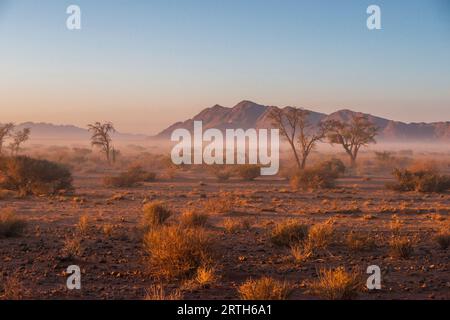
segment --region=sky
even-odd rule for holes
[[[329,113],[346,108],[406,122],[450,121],[450,0],[176,0],[0,0],[0,123],[32,121],[84,126],[95,121],[112,121],[119,131],[152,134],[158,132],[174,122],[190,118],[203,109],[218,104],[230,107],[242,100],[250,100],[264,105],[293,106]],[[81,30],[71,31],[66,28],[66,7],[76,3],[81,9]],[[381,30],[368,30],[366,9],[371,3],[381,7]]]

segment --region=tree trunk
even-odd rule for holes
[[[298,169],[301,170],[302,168],[302,167],[299,157],[295,148],[295,145],[292,143],[290,143],[292,149],[294,154]]]
[[[301,168],[302,170],[305,169],[306,165],[307,156],[303,156],[302,159],[301,164]]]
[[[356,167],[356,156],[352,155],[351,156],[351,167],[354,168]]]

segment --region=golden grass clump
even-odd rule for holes
[[[350,300],[356,298],[362,287],[362,282],[358,273],[354,272],[351,273],[346,271],[342,266],[336,269],[321,269],[319,272],[319,277],[317,280],[310,282],[309,287],[312,294],[330,300]]]
[[[314,255],[314,249],[311,245],[308,241],[304,243],[298,243],[291,246],[291,254],[296,262],[298,263],[302,263],[306,261],[311,257]]]
[[[235,198],[232,194],[226,193],[222,193],[219,198],[209,199],[205,201],[204,206],[205,210],[209,213],[217,213],[221,214],[233,212],[235,203]]]
[[[22,235],[25,229],[26,225],[25,220],[18,218],[14,211],[10,209],[4,209],[0,211],[0,238],[4,238],[15,237]]]
[[[80,233],[80,234],[84,235],[88,233],[90,225],[89,221],[89,217],[86,215],[84,215],[80,217],[78,224],[78,229]]]
[[[399,234],[400,231],[403,226],[403,223],[396,214],[392,217],[392,221],[391,221],[389,226],[391,231],[395,234]]]
[[[204,213],[200,213],[192,210],[185,210],[180,217],[180,224],[186,227],[202,227],[206,225],[208,219],[208,215]]]
[[[306,239],[308,235],[309,227],[301,222],[293,220],[289,220],[284,222],[276,224],[270,235],[272,243],[279,246],[290,246],[294,244],[302,241]]]
[[[104,226],[103,224],[102,230],[105,236],[111,236],[114,230],[114,225],[110,224],[105,224]]]
[[[8,277],[4,278],[6,277],[0,275],[0,300],[19,300],[23,299],[26,292],[26,291],[18,277],[16,275],[12,275]]]
[[[368,236],[362,233],[358,233],[351,231],[345,238],[345,244],[346,244],[348,248],[354,251],[363,251],[373,249],[376,245],[374,240]]]
[[[334,227],[334,221],[330,219],[331,220],[318,224],[314,225],[309,229],[308,236],[308,242],[316,248],[325,248],[334,241],[335,232]]]
[[[153,272],[157,275],[168,278],[176,278],[185,277],[191,275],[201,266],[208,265],[212,258],[212,241],[208,234],[203,229],[188,229],[177,226],[164,226],[160,228],[150,229],[144,237],[144,246],[149,255],[149,266],[153,268]]]
[[[292,294],[293,288],[289,283],[285,282],[281,282],[269,277],[264,277],[257,280],[250,279],[240,286],[238,290],[241,300],[287,300],[290,296]]]
[[[217,276],[216,273],[215,268],[211,267],[202,266],[197,269],[196,277],[195,275],[195,280],[199,285],[204,286],[212,284],[217,280]]]
[[[408,259],[413,253],[414,252],[413,241],[407,237],[398,236],[394,236],[390,241],[389,246],[390,244],[390,250],[391,256],[397,258]]]
[[[81,242],[80,238],[75,236],[71,237],[67,237],[64,241],[64,245],[62,251],[62,252],[66,257],[71,258],[79,257],[82,253],[82,249]]]
[[[149,228],[162,225],[172,214],[170,210],[166,208],[166,206],[161,202],[152,202],[144,205],[142,210],[143,210],[142,224],[145,228]]]
[[[235,233],[241,230],[248,230],[251,228],[251,224],[249,220],[247,219],[229,218],[225,218],[222,223],[222,225],[227,233]]]
[[[162,284],[158,284],[160,285],[153,285],[148,289],[150,290],[146,290],[146,295],[144,299],[145,300],[150,300],[154,301],[158,300],[182,300],[183,296],[181,291],[177,289],[173,291],[169,294],[166,294],[165,290]]]

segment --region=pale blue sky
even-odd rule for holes
[[[165,0],[81,0],[0,1],[0,122],[42,121],[85,126],[89,121],[112,120],[120,131],[155,133],[173,122],[191,117],[202,109],[217,104],[231,106],[244,99],[271,105],[292,105],[329,113],[345,107],[403,121],[435,121],[450,120],[450,0],[370,0]],[[82,31],[70,31],[65,28],[66,9],[69,4],[78,4],[82,11]],[[371,4],[378,4],[382,11],[382,31],[369,31],[366,27],[366,8]]]

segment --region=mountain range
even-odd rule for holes
[[[24,128],[30,128],[31,130],[30,141],[35,142],[49,142],[47,143],[56,142],[90,142],[91,133],[87,129],[78,127],[73,125],[57,125],[49,123],[44,123],[26,122],[16,125],[15,129],[20,130]],[[148,139],[148,136],[144,135],[116,132],[112,134],[113,140],[126,141],[143,141]]]
[[[133,142],[158,140],[167,141],[176,128],[185,128],[192,131],[194,121],[202,121],[204,130],[209,128],[226,129],[273,128],[272,122],[269,117],[271,110],[276,106],[265,106],[249,101],[243,101],[231,108],[217,105],[205,109],[190,119],[175,123],[154,136],[116,132],[112,136],[113,140],[124,142]],[[427,123],[408,123],[386,119],[381,117],[365,114],[380,130],[376,141],[385,142],[426,142],[450,143],[450,121]],[[43,123],[25,122],[16,126],[17,130],[27,127],[31,129],[31,142],[88,142],[90,138],[90,132],[86,129],[71,125],[57,125],[49,123]],[[361,113],[345,109],[329,114],[321,113],[309,110],[309,122],[316,126],[319,122],[332,119],[343,121],[349,121],[353,115]]]
[[[191,119],[175,123],[156,135],[156,138],[165,139],[169,139],[172,132],[178,128],[184,128],[192,131],[194,121],[202,121],[204,130],[209,128],[226,129],[235,129],[240,128],[245,129],[254,128],[258,129],[267,128],[273,128],[272,122],[269,117],[271,110],[279,107],[273,106],[266,106],[245,100],[230,108],[217,105],[205,109]],[[408,123],[386,119],[368,114],[364,114],[373,123],[379,128],[378,141],[387,142],[450,142],[450,121],[429,123]],[[309,110],[309,122],[316,126],[320,121],[334,120],[348,122],[354,115],[363,114],[359,112],[343,109],[330,114],[321,113]]]

